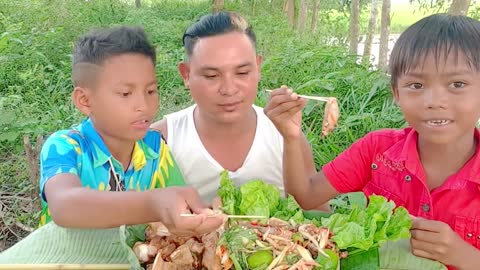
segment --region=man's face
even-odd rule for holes
[[[233,123],[245,117],[249,111],[256,97],[258,83],[260,79],[260,75],[261,57],[256,55],[256,51],[252,42],[246,34],[237,32],[224,34],[210,37],[200,38],[194,46],[192,54],[188,63],[179,63],[179,68],[186,86],[190,89],[191,95],[198,107],[199,112],[202,117],[206,117],[213,121],[225,123]]]

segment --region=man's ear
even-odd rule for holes
[[[72,96],[72,100],[74,104],[84,115],[89,116],[90,116],[91,112],[92,112],[91,107],[91,91],[85,88],[78,86],[76,86],[73,91]]]
[[[188,62],[180,62],[178,65],[178,69],[183,79],[185,87],[188,89],[189,87],[189,80],[190,66]]]
[[[258,72],[257,70],[258,74],[258,80],[262,79],[261,78],[261,74],[262,62],[263,59],[261,55],[257,55],[256,57],[256,61]]]

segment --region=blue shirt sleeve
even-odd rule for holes
[[[82,153],[79,143],[75,140],[68,136],[68,131],[60,131],[53,134],[47,139],[42,148],[40,155],[40,193],[44,201],[46,201],[44,190],[46,182],[53,177],[59,174],[68,173],[79,176],[79,160],[78,158]]]

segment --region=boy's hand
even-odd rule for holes
[[[268,116],[285,139],[292,138],[299,138],[302,134],[301,128],[302,118],[302,110],[305,106],[307,102],[305,99],[299,98],[297,94],[293,93],[293,91],[285,86],[283,86],[275,90],[270,94],[270,98],[264,109],[265,114]]]
[[[213,231],[219,227],[225,222],[225,215],[208,216],[212,213],[212,210],[205,207],[199,196],[198,192],[194,188],[188,187],[170,187],[168,188],[155,190],[152,197],[152,205],[150,206],[157,214],[158,219],[168,228],[171,233],[182,236],[201,235]],[[189,213],[197,214],[196,216],[190,217],[182,217],[181,214],[191,214]]]
[[[472,268],[472,263],[474,264],[478,263],[479,259],[478,257],[479,253],[475,248],[464,241],[457,233],[452,230],[448,224],[438,221],[429,220],[421,218],[412,217],[411,242],[412,253],[417,256],[438,261],[444,264],[456,267],[460,269],[477,269],[478,265]],[[477,253],[477,257],[468,255]],[[476,263],[468,260],[476,260]]]

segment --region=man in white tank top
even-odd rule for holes
[[[259,179],[276,186],[283,192],[282,162],[283,148],[283,138],[261,108],[253,104],[256,97],[262,59],[256,52],[256,42],[255,35],[245,19],[234,13],[222,12],[214,14],[206,15],[187,29],[183,37],[183,41],[187,56],[187,61],[179,63],[178,67],[186,86],[189,90],[196,105],[168,115],[161,121],[154,123],[152,127],[159,129],[163,134],[184,176],[186,183],[196,188],[205,202],[215,199],[220,182],[220,173],[224,170],[228,170],[230,176],[238,186],[251,180]],[[304,165],[315,171],[314,163]],[[310,151],[309,143],[305,140],[305,147]]]

